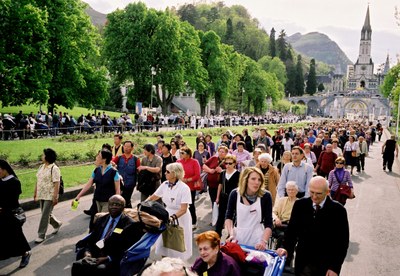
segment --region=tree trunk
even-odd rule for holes
[[[215,112],[216,114],[220,114],[221,102],[221,98],[220,100],[218,96],[215,96]]]

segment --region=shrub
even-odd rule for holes
[[[66,152],[60,152],[58,153],[57,154],[57,160],[60,161],[66,161],[70,160],[70,157],[68,153]]]
[[[9,156],[10,156],[10,152],[2,152],[1,150],[0,155],[0,159],[7,160],[8,160]]]
[[[28,166],[30,161],[31,161],[31,153],[24,153],[20,155],[17,162],[22,166]]]
[[[75,151],[71,153],[70,156],[73,160],[81,160],[81,154],[82,153],[78,152]]]

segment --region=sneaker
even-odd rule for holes
[[[34,242],[38,244],[42,243],[45,239],[46,238],[42,238],[38,237],[39,238],[36,238]]]
[[[57,234],[59,230],[63,223],[61,221],[58,226],[59,227],[54,228],[54,230],[52,234]]]
[[[32,252],[31,251],[27,251],[26,254],[27,255],[22,256],[21,261],[19,267],[22,268],[26,267],[29,264],[30,258],[32,254]]]

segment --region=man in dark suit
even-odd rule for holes
[[[144,233],[141,224],[135,222],[129,217],[122,213],[125,205],[125,201],[123,197],[119,195],[115,195],[109,198],[108,205],[109,214],[103,216],[98,219],[95,224],[93,230],[88,238],[81,241],[77,244],[77,248],[81,248],[77,256],[78,261],[73,264],[72,271],[72,275],[95,275],[119,275],[119,270],[120,262],[126,250],[140,239]],[[91,261],[92,265],[88,265]]]
[[[297,242],[295,266],[295,274],[299,276],[335,276],[339,275],[342,265],[346,256],[349,243],[349,229],[346,209],[339,203],[333,200],[328,196],[329,192],[328,184],[324,178],[319,175],[311,179],[309,186],[310,197],[297,200],[294,205],[289,223],[283,243],[283,248],[279,248],[277,252],[280,256],[285,255],[292,257]]]

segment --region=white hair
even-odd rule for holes
[[[178,163],[174,162],[176,163],[171,163],[166,166],[166,170],[167,170],[174,174],[177,180],[182,180],[184,176],[184,171],[183,167],[181,163]]]
[[[294,181],[288,181],[286,184],[286,189],[291,188],[291,187],[296,189],[298,191],[299,189],[297,183]]]
[[[271,163],[273,159],[272,158],[270,154],[266,153],[263,153],[259,155],[258,159],[259,161],[264,160],[265,160],[269,163]]]

